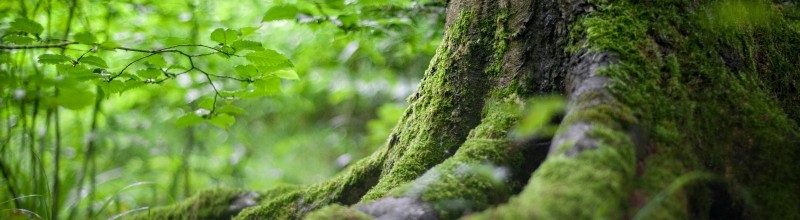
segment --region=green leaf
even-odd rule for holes
[[[255,77],[260,75],[256,67],[252,65],[238,65],[240,66],[235,66],[234,68],[237,74],[238,75],[243,78],[248,78]]]
[[[274,66],[290,61],[287,57],[273,50],[269,49],[265,49],[264,51],[258,51],[250,53],[245,56],[247,60],[259,66],[269,67],[270,66]]]
[[[256,90],[254,92],[258,95],[274,95],[280,93],[281,89],[281,85],[280,78],[274,77],[270,77],[260,80],[259,80],[253,83],[255,87]]]
[[[163,68],[167,66],[167,63],[163,56],[160,54],[156,54],[141,60],[144,62],[155,67],[159,68]]]
[[[379,6],[384,5],[388,5],[390,2],[390,0],[359,0],[358,3],[360,5],[377,5]]]
[[[93,34],[86,32],[82,32],[74,35],[73,37],[75,41],[81,44],[85,44],[90,45],[96,43],[96,38]]]
[[[259,71],[265,73],[271,73],[279,71],[285,69],[289,69],[294,67],[290,60],[277,65],[271,66],[258,66]]]
[[[43,29],[42,25],[35,21],[20,17],[21,18],[17,18],[12,22],[10,24],[12,29],[17,31],[21,31],[29,33],[33,35],[37,35],[41,34],[44,29]]]
[[[231,57],[230,56],[229,54],[233,54],[235,52],[234,48],[231,47],[226,45],[221,45],[214,47],[220,51],[216,54],[220,56],[220,57],[227,58]]]
[[[70,74],[77,72],[76,69],[79,69],[74,66],[70,64],[57,64],[56,66],[56,70],[58,73],[67,75]],[[88,70],[87,68],[86,70]]]
[[[100,46],[101,49],[109,50],[113,50],[120,46],[120,45],[115,42],[111,41],[104,41]]]
[[[345,5],[345,0],[306,0],[300,2],[304,2],[313,3],[311,4],[322,6],[326,11],[337,10],[343,9]],[[358,4],[360,5],[361,3],[359,0]],[[396,0],[391,0],[394,1],[398,1]],[[406,1],[408,0],[404,0],[402,1]]]
[[[189,112],[180,117],[176,122],[176,126],[181,127],[186,127],[198,124],[204,121],[202,120],[204,119],[191,112]]]
[[[99,57],[95,56],[86,56],[80,59],[81,64],[82,63],[103,68],[108,68],[106,61]]]
[[[35,40],[31,38],[26,36],[14,35],[8,35],[3,39],[11,43],[18,45],[26,45],[30,44]]]
[[[284,79],[295,80],[299,79],[299,77],[295,71],[291,69],[283,69],[285,70],[280,70],[274,73],[277,76]]]
[[[221,44],[229,44],[235,41],[238,37],[238,33],[234,30],[229,29],[217,28],[212,32],[210,37],[211,39],[212,40]]]
[[[167,70],[177,70],[186,71],[190,69],[179,64],[173,64],[168,67],[167,66]]]
[[[524,112],[522,119],[515,129],[515,134],[521,136],[528,136],[540,133],[550,133],[551,136],[556,130],[558,126],[550,124],[552,120],[552,117],[564,111],[566,105],[565,101],[562,97],[554,96],[549,96],[547,97],[540,97],[529,100],[526,112]]]
[[[294,19],[296,16],[298,12],[298,8],[294,5],[278,5],[280,6],[275,6],[269,9],[268,10],[263,18],[262,22],[265,22],[279,20]]]
[[[232,47],[237,51],[249,50],[256,51],[261,51],[265,50],[260,42],[251,41],[245,40],[238,40],[232,43]]]
[[[256,31],[257,30],[261,28],[260,26],[258,27],[245,27],[240,29],[241,34],[241,38],[243,38],[250,35]]]
[[[245,114],[247,112],[243,109],[232,105],[225,105],[215,110],[220,113],[225,113],[237,115]]]
[[[77,110],[93,104],[96,98],[94,93],[88,91],[75,89],[61,89],[59,94],[56,98],[56,103],[61,106],[73,110]]]
[[[280,5],[273,7],[268,10],[261,22],[276,21],[280,20],[293,19],[297,16],[297,6],[291,5]]]
[[[341,23],[343,27],[348,28],[357,27],[360,19],[358,15],[356,14],[347,14],[345,15],[341,15],[336,18],[341,22]]]
[[[44,64],[59,64],[68,62],[72,61],[72,59],[64,55],[54,54],[43,54],[38,57],[38,59],[39,63]]]
[[[132,73],[126,72],[122,72],[124,73],[120,74],[118,78],[122,78],[132,80],[130,81],[126,81],[126,89],[127,87],[127,83],[132,82],[141,82],[142,80],[141,78],[136,75]]]
[[[123,92],[128,90],[140,87],[145,85],[145,83],[141,81],[135,80],[129,80],[125,82],[125,86],[123,90],[122,90]]]
[[[235,119],[233,116],[226,114],[219,114],[209,119],[210,123],[221,128],[226,129],[235,123]]]
[[[125,84],[119,80],[115,80],[110,82],[100,84],[102,89],[104,90],[107,95],[111,95],[116,93],[120,93],[124,91],[125,89]]]
[[[67,76],[70,79],[75,79],[81,81],[89,79],[95,79],[99,78],[99,75],[94,73],[89,69],[81,65],[62,64],[58,64],[56,67],[57,72]]]
[[[214,104],[215,106],[214,99],[212,98],[204,97],[199,100],[198,101],[198,107],[205,109],[214,109]]]
[[[150,68],[146,69],[138,70],[136,74],[141,77],[147,79],[154,79],[161,75],[162,74],[161,70],[152,68]]]

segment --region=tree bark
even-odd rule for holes
[[[274,190],[263,193],[238,193],[225,200],[231,203],[259,195],[253,202],[200,216],[179,214],[198,209],[221,210],[192,200],[156,212],[170,212],[174,218],[299,219],[449,219],[462,218],[488,219],[699,218],[745,218],[749,219],[800,218],[800,176],[793,161],[800,153],[799,109],[800,29],[796,4],[765,1],[710,1],[676,0],[644,1],[562,0],[451,0],[448,4],[445,36],[417,92],[409,98],[410,105],[384,147],[330,180],[303,188]],[[543,133],[525,137],[511,137],[510,132],[524,115],[522,110],[530,98],[550,94],[564,94],[569,100],[563,121],[557,116],[558,130],[554,136]]]

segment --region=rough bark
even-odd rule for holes
[[[764,1],[709,1],[675,0],[647,1],[561,0],[453,0],[448,2],[446,35],[407,110],[384,147],[330,180],[304,188],[263,197],[242,212],[194,217],[202,218],[273,219],[297,218],[322,219],[448,219],[461,218],[489,219],[698,218],[745,218],[749,219],[800,218],[800,177],[792,160],[800,155],[800,129],[797,124],[800,92],[800,23],[796,4]],[[569,100],[568,109],[555,136],[540,135],[515,139],[508,134],[520,119],[520,110],[529,98],[552,93],[564,94]],[[190,200],[175,207],[197,204],[217,205]],[[189,209],[171,209],[178,217]]]

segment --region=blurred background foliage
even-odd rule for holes
[[[107,62],[109,72],[119,71],[142,54],[119,50],[92,51],[92,47],[121,46],[148,50],[189,43],[217,46],[210,36],[217,27],[240,31],[257,29],[246,38],[289,57],[300,80],[281,79],[281,93],[255,98],[222,98],[214,107],[232,104],[236,121],[230,126],[203,122],[190,126],[179,126],[175,123],[182,115],[196,113],[217,96],[205,75],[195,72],[175,76],[160,83],[140,84],[119,93],[102,88],[95,90],[92,84],[78,84],[89,92],[54,95],[61,79],[54,67],[36,61],[43,54],[58,54],[62,48],[10,50],[0,50],[0,162],[3,166],[3,177],[0,183],[0,218],[49,218],[68,219],[106,218],[141,207],[169,204],[211,187],[266,189],[279,184],[305,185],[323,180],[382,145],[407,105],[405,98],[414,91],[441,39],[444,21],[444,1],[424,0],[328,0],[268,1],[252,0],[230,1],[172,0],[0,0],[0,45],[42,45],[65,40],[80,41],[87,32],[96,38],[96,44],[68,46],[64,54],[75,59],[88,51]],[[236,62],[220,54],[195,60],[195,65],[217,75],[234,76]],[[42,24],[41,35],[21,34],[13,23],[22,18]],[[238,87],[240,82],[219,79],[212,82],[221,89]],[[189,65],[179,57],[164,54],[167,64]],[[59,174],[58,190],[53,190],[56,170]],[[60,157],[56,158],[56,139],[61,143]],[[200,48],[186,48],[187,52],[209,52]],[[67,24],[71,9],[74,13],[71,25]]]

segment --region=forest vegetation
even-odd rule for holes
[[[634,219],[800,219],[800,175],[796,161],[800,154],[800,12],[795,1],[775,0],[259,0],[224,1],[178,0],[3,0],[0,7],[0,219]]]

